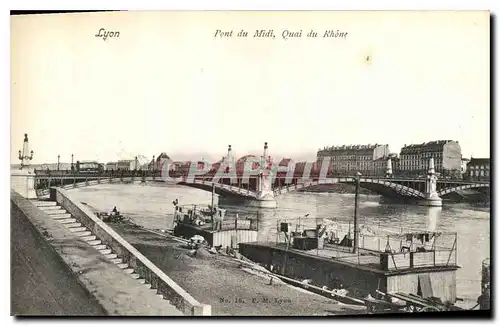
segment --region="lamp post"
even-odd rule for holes
[[[356,253],[357,248],[358,244],[358,225],[357,221],[358,207],[358,201],[359,191],[360,179],[361,173],[357,171],[355,179],[356,183],[355,193],[355,197],[354,218],[354,230],[353,249],[353,253]]]
[[[296,231],[297,233],[300,229],[301,225],[301,216],[299,216],[299,222],[297,226],[296,224]],[[310,214],[308,213],[304,215],[304,218],[307,218]]]
[[[57,171],[61,170],[60,169],[60,155],[58,155],[57,158],[58,158],[57,165]]]
[[[19,160],[21,160],[21,169],[26,166],[30,166],[30,162],[33,158],[33,155],[34,153],[32,149],[29,153],[30,154],[28,157],[29,146],[28,135],[26,134],[24,134],[23,151],[19,150]]]
[[[153,155],[152,166],[152,170],[154,175],[156,164],[155,159],[155,155]]]

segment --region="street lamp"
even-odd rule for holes
[[[358,201],[359,191],[360,179],[361,173],[357,171],[355,178],[356,184],[355,193],[355,197],[354,218],[354,230],[353,249],[353,253],[356,253],[358,242],[358,227],[357,223],[358,207]]]
[[[58,157],[57,170],[58,172],[60,168],[60,155],[56,156]]]

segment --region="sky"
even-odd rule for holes
[[[23,16],[11,17],[11,163],[18,163],[18,150],[22,149],[23,135],[27,132],[34,154],[33,163],[56,162],[59,154],[62,162],[69,162],[73,153],[75,160],[97,160],[105,162],[142,155],[149,157],[165,152],[173,159],[198,159],[217,160],[227,153],[227,146],[231,143],[234,156],[262,153],[263,143],[268,141],[270,156],[314,160],[318,149],[324,146],[350,144],[389,144],[391,152],[398,152],[403,145],[443,139],[458,140],[464,157],[490,157],[490,37],[488,12],[120,12]],[[275,38],[257,39],[252,37],[257,29],[273,29]],[[346,38],[323,38],[324,31],[334,29],[348,34]],[[95,37],[100,28],[121,33],[118,38]],[[302,38],[282,39],[284,30],[291,32],[302,31]],[[232,38],[214,37],[216,30],[233,31]],[[242,28],[248,32],[248,38],[235,37]],[[311,28],[319,34],[317,38],[306,38]]]

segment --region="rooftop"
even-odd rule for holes
[[[471,165],[476,164],[490,164],[490,158],[471,158],[469,164],[468,162],[468,166],[470,163]]]
[[[437,140],[435,141],[426,142],[419,144],[414,144],[406,145],[406,143],[403,147],[403,149],[412,148],[419,148],[429,146],[441,146],[451,142],[454,142],[458,144],[458,141],[448,140]]]
[[[322,149],[319,150],[320,152],[325,151],[349,150],[357,150],[370,149],[374,149],[380,146],[388,146],[388,144],[379,144],[375,143],[377,144],[357,145],[351,145],[331,146],[326,146]]]

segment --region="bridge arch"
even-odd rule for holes
[[[478,188],[489,188],[491,184],[487,183],[475,183],[473,184],[467,184],[450,187],[438,191],[438,195],[441,196],[454,192],[456,192],[462,190]]]
[[[60,185],[57,185],[58,178],[53,178],[56,184],[52,185],[53,186],[67,190],[76,188],[80,188],[98,185],[101,184],[127,183],[138,183],[146,181],[160,180],[159,178],[155,178],[149,177],[143,178],[139,176],[135,177],[121,177],[123,178],[118,177],[108,178],[104,177],[97,179],[82,181]],[[40,197],[49,195],[50,191],[47,187],[44,189],[36,189],[37,196]]]
[[[382,187],[388,188],[397,194],[406,197],[411,197],[421,199],[425,198],[425,194],[420,191],[398,183],[393,182],[389,179],[364,178],[360,178],[360,186],[365,186],[366,188],[380,193],[377,188]],[[277,196],[293,191],[304,189],[314,186],[327,184],[346,183],[355,183],[355,177],[341,177],[339,178],[332,178],[313,180],[287,185],[274,190],[274,195]],[[379,187],[370,187],[367,185],[375,185]],[[383,196],[385,193],[382,193]]]
[[[62,188],[66,190],[94,186],[102,184],[131,183],[138,183],[152,181],[162,181],[162,178],[145,177],[137,176],[135,177],[126,177],[102,178],[77,182],[60,185],[55,184],[54,186]],[[216,183],[215,187],[218,194],[239,196],[251,199],[255,199],[257,195],[255,191],[240,188],[235,186],[224,184]],[[204,180],[193,180],[188,182],[186,178],[179,182],[176,182],[176,184],[188,186],[208,191],[212,191],[212,182]],[[49,189],[36,189],[37,197],[41,197],[49,195],[50,191]]]

